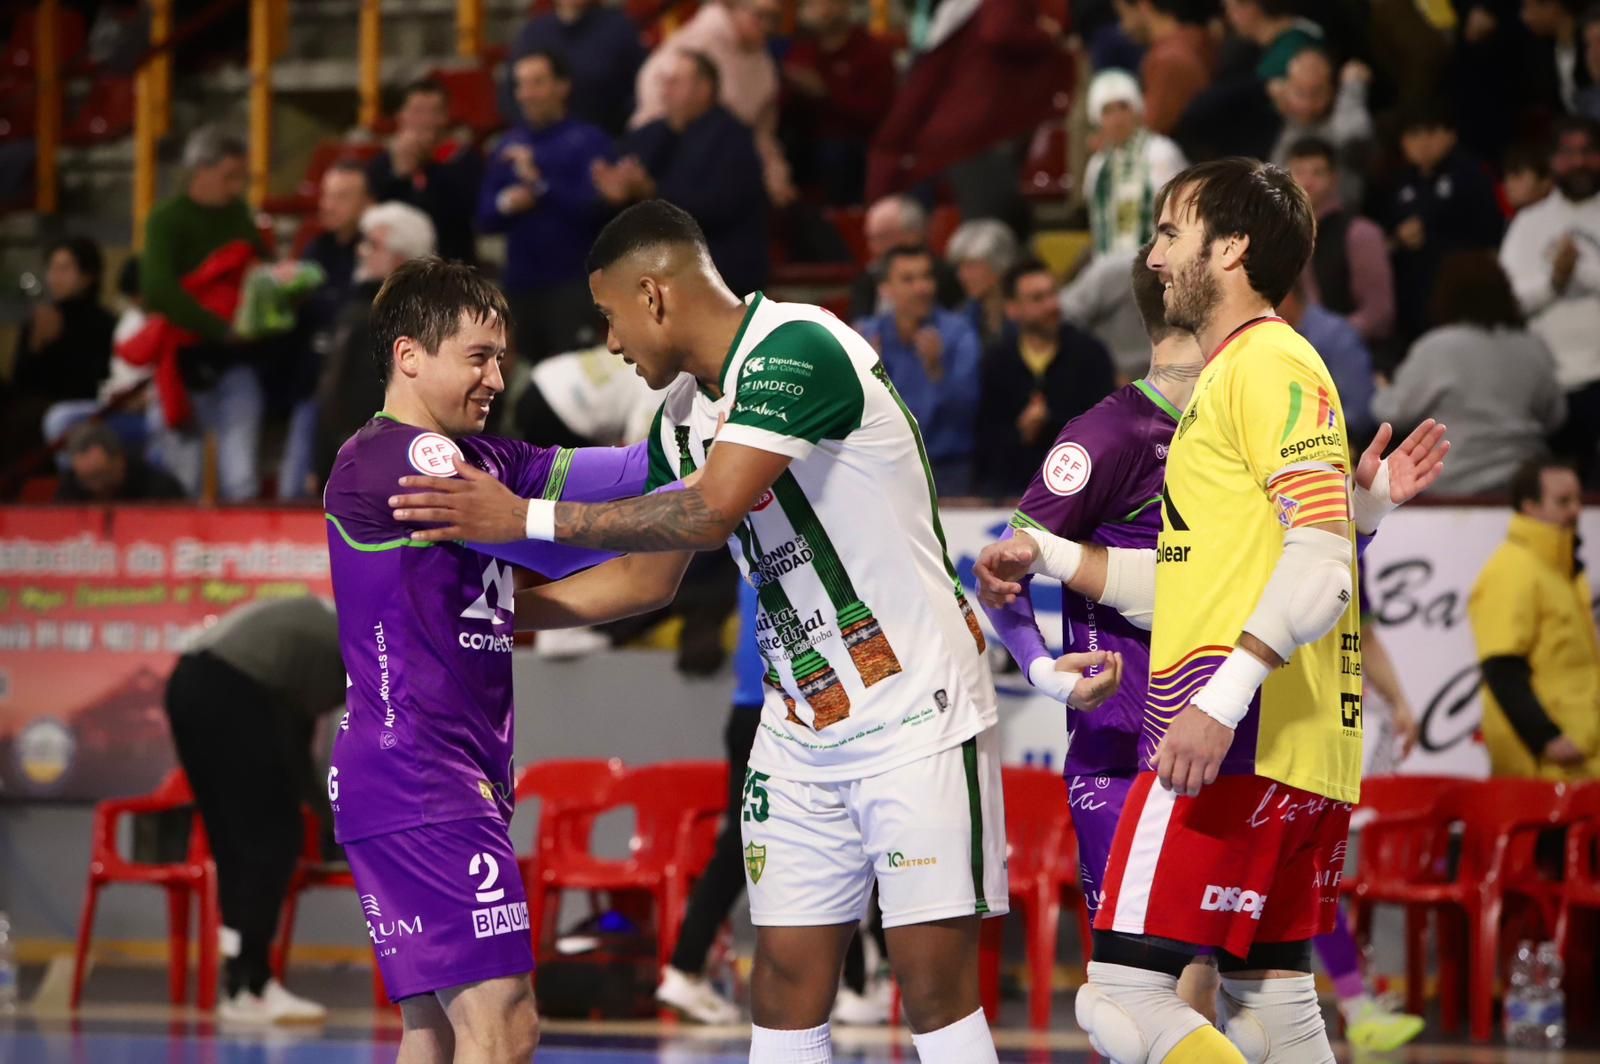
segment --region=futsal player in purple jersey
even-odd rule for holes
[[[982,551],[976,571],[982,604],[1008,650],[1035,686],[1067,703],[1069,744],[1064,768],[1080,858],[1080,880],[1092,917],[1102,897],[1101,877],[1128,789],[1137,773],[1149,674],[1149,617],[1135,606],[1136,593],[1106,585],[1107,569],[1102,565],[1092,586],[1087,571],[1063,588],[1064,652],[1115,651],[1122,656],[1125,677],[1115,694],[1093,712],[1077,712],[1068,696],[1077,675],[1059,670],[1037,627],[1027,589],[1031,576],[1011,584],[1039,556],[1034,544],[1062,539],[1132,550],[1154,549],[1161,525],[1160,507],[1167,449],[1205,361],[1193,335],[1166,325],[1161,281],[1140,253],[1131,269],[1134,294],[1153,346],[1151,368],[1146,377],[1123,388],[1065,426],[1020,503],[1005,538]],[[1353,1038],[1372,1048],[1395,1048],[1421,1031],[1419,1018],[1388,1012],[1366,995],[1346,992],[1360,983],[1356,949],[1344,926],[1314,941],[1331,976],[1344,981],[1340,1002]],[[1405,471],[1414,453],[1418,469],[1432,467],[1422,454],[1443,455],[1442,430],[1429,423],[1390,456],[1398,473],[1392,482],[1391,506],[1398,506],[1419,492]],[[1186,973],[1184,997],[1208,1015],[1216,977],[1192,964]],[[1385,431],[1368,449],[1356,471],[1357,483],[1372,489],[1388,436]],[[1123,602],[1130,617],[1103,601]],[[1016,531],[1030,533],[1024,540],[1012,542]]]
[[[328,798],[354,874],[376,957],[390,995],[403,1009],[400,1064],[526,1063],[538,1040],[526,898],[508,833],[513,781],[513,579],[511,565],[482,551],[494,550],[556,578],[608,555],[543,545],[544,552],[423,542],[393,518],[389,501],[403,475],[455,478],[457,459],[500,480],[521,496],[598,502],[641,493],[647,474],[645,448],[561,450],[479,435],[503,384],[500,366],[509,316],[503,296],[470,267],[427,258],[405,263],[388,279],[372,304],[374,354],[386,383],[385,407],[341,448],[325,492],[331,569],[349,691],[328,777]]]

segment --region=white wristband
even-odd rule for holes
[[[1054,659],[1047,656],[1039,656],[1026,668],[1029,681],[1036,689],[1060,702],[1072,706],[1071,695],[1077,683],[1082,677],[1081,673],[1058,670]]]
[[[1041,530],[1031,528],[1019,530],[1017,534],[1027,534],[1038,546],[1038,556],[1030,567],[1030,573],[1048,576],[1066,584],[1075,576],[1081,565],[1084,553],[1082,546],[1075,542]]]
[[[1270,674],[1270,668],[1246,650],[1236,647],[1191,701],[1196,708],[1231,729],[1235,728],[1248,712],[1255,693]]]
[[[1375,535],[1382,519],[1398,507],[1392,500],[1388,459],[1386,457],[1380,464],[1371,489],[1363,489],[1356,483],[1352,495],[1353,516],[1358,532],[1364,535]]]
[[[527,513],[525,525],[526,538],[549,542],[555,541],[555,501],[533,499],[527,501]]]

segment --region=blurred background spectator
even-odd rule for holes
[[[531,50],[513,63],[515,94],[521,117],[491,153],[478,207],[478,224],[482,232],[506,234],[505,264],[502,279],[516,322],[513,346],[532,363],[551,354],[594,342],[600,330],[588,291],[585,258],[609,212],[595,185],[594,165],[612,160],[612,139],[599,127],[568,116],[572,82],[565,61],[555,52]]]
[[[1188,104],[1211,83],[1215,62],[1215,42],[1205,26],[1185,20],[1185,15],[1199,6],[1187,0],[1115,0],[1123,32],[1145,50],[1139,66],[1139,78],[1143,88],[1145,125],[1155,133],[1171,136]]]
[[[18,336],[12,360],[12,376],[3,407],[6,428],[3,435],[11,454],[17,455],[38,446],[44,439],[44,417],[53,405],[67,401],[93,401],[101,380],[108,375],[115,318],[102,302],[103,258],[99,244],[87,238],[75,237],[57,242],[47,250],[41,279],[34,281],[31,310]]]
[[[1293,147],[1307,137],[1314,137],[1333,147],[1335,171],[1340,180],[1339,191],[1347,202],[1360,203],[1364,195],[1361,176],[1374,133],[1373,122],[1366,105],[1367,90],[1373,73],[1360,61],[1348,61],[1340,73],[1337,91],[1334,84],[1335,65],[1328,54],[1319,48],[1303,48],[1289,62],[1287,75],[1273,100],[1282,118],[1282,128],[1270,158],[1274,162],[1287,166]]]
[[[592,176],[602,198],[616,207],[655,197],[665,198],[689,212],[704,230],[713,259],[726,281],[741,296],[764,287],[769,272],[768,201],[762,161],[752,129],[719,103],[720,72],[710,56],[680,48],[664,54],[658,64],[663,115],[626,135],[618,147],[620,162],[595,162]]]
[[[1542,339],[1528,329],[1511,285],[1493,254],[1485,250],[1454,253],[1444,261],[1430,311],[1435,327],[1417,340],[1389,383],[1372,399],[1373,416],[1404,430],[1430,416],[1448,425],[1453,449],[1435,490],[1442,494],[1472,494],[1504,491],[1515,468],[1544,450],[1546,438],[1561,425],[1566,409],[1551,353]]]
[[[856,328],[878,351],[891,380],[921,428],[929,461],[940,496],[966,496],[973,490],[978,406],[981,383],[981,356],[978,337],[966,316],[937,307],[933,254],[923,246],[893,248],[887,255],[882,289],[887,310],[856,323]]]
[[[878,200],[867,209],[864,219],[864,235],[868,264],[851,285],[849,315],[852,321],[874,315],[883,311],[881,290],[887,254],[894,248],[926,245],[929,236],[927,211],[914,198],[904,195],[891,195]],[[946,309],[959,307],[966,297],[955,271],[942,260],[935,260],[935,271],[937,302]]]
[[[1376,223],[1348,208],[1340,190],[1338,158],[1332,143],[1317,137],[1307,137],[1295,142],[1288,150],[1287,167],[1299,185],[1306,191],[1317,218],[1317,236],[1313,256],[1304,274],[1308,299],[1344,317],[1365,342],[1376,343],[1386,339],[1392,332],[1395,315],[1394,281],[1383,230]]]
[[[204,434],[215,435],[219,495],[230,502],[257,498],[259,483],[258,457],[264,398],[254,363],[263,353],[260,346],[240,338],[219,310],[237,300],[238,277],[231,284],[219,279],[225,273],[239,273],[251,257],[265,257],[265,248],[244,200],[247,146],[235,134],[215,125],[202,127],[190,136],[184,150],[185,191],[154,208],[147,221],[140,276],[145,310],[193,339],[180,340],[156,368],[157,392],[152,409],[154,444],[160,461],[194,497],[201,489]]]
[[[892,51],[884,41],[872,35],[853,16],[850,0],[804,0],[799,9],[799,20],[805,32],[790,46],[782,64],[784,142],[795,169],[797,185],[820,189],[823,202],[836,206],[859,204],[865,190],[868,145],[888,111],[895,94],[896,76]]]
[[[1141,249],[1095,255],[1061,293],[1060,306],[1063,320],[1094,336],[1110,352],[1120,386],[1142,376],[1150,361],[1150,341],[1138,309],[1129,280],[1135,258],[1143,254]]]
[[[568,447],[627,445],[645,438],[665,390],[652,390],[631,366],[601,346],[553,355],[532,367],[530,379],[517,401],[516,424],[520,437],[540,445]]]
[[[1019,250],[1015,235],[1001,222],[990,219],[964,222],[952,235],[946,250],[946,262],[954,268],[967,301],[963,308],[984,350],[1000,340],[1008,326],[1007,297],[1003,283],[1006,274],[1017,261]]]
[[[1502,190],[1508,207],[1513,215],[1545,198],[1554,188],[1550,167],[1550,159],[1544,145],[1540,142],[1524,140],[1512,145],[1505,153],[1502,166]]]
[[[1001,339],[986,349],[983,362],[978,437],[977,493],[997,498],[1020,496],[1047,454],[1062,426],[1100,401],[1114,389],[1114,373],[1110,357],[1099,341],[1061,320],[1059,283],[1044,262],[1027,258],[1011,267],[1002,278],[1005,310],[1011,326]]]
[[[1580,475],[1591,482],[1596,474],[1596,446],[1600,439],[1600,194],[1600,128],[1590,119],[1569,118],[1559,126],[1551,168],[1556,191],[1517,215],[1506,234],[1500,258],[1532,330],[1544,340],[1555,359],[1557,377],[1567,396],[1567,422],[1558,445],[1561,451],[1577,460]]]
[[[56,497],[57,502],[91,502],[98,503],[179,500],[186,498],[183,487],[169,474],[146,463],[140,455],[128,453],[125,443],[113,428],[101,422],[87,421],[70,430],[64,449],[68,459],[68,471],[60,480]]]
[[[513,45],[507,69],[501,111],[512,121],[523,112],[515,102],[515,61],[537,51],[561,57],[571,71],[571,117],[599,128],[612,135],[622,134],[633,111],[635,80],[647,54],[638,26],[623,8],[592,0],[554,0],[550,11],[535,16],[521,29]]]
[[[1088,89],[1089,118],[1097,125],[1097,148],[1085,167],[1084,186],[1095,253],[1141,248],[1155,232],[1155,197],[1166,183],[1188,164],[1181,151],[1171,139],[1144,129],[1144,104],[1137,80],[1122,70],[1107,70],[1096,75]]]
[[[473,216],[481,180],[481,160],[475,147],[447,144],[450,110],[447,90],[437,81],[425,79],[407,85],[395,116],[395,131],[384,151],[373,158],[367,170],[372,197],[378,202],[397,201],[422,209],[433,222],[441,257],[471,263],[477,262]]]
[[[1588,585],[1576,553],[1576,533],[1582,506],[1581,485],[1575,469],[1559,460],[1539,456],[1520,466],[1511,482],[1512,517],[1507,537],[1482,570],[1468,600],[1468,611],[1485,685],[1483,734],[1493,776],[1577,781],[1600,777],[1600,643],[1596,639]]]

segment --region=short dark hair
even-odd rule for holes
[[[705,236],[700,226],[689,213],[665,200],[653,199],[635,204],[622,211],[602,229],[588,255],[586,269],[590,273],[607,269],[620,260],[637,252],[652,248],[674,246],[691,246],[703,252],[707,249]]]
[[[90,279],[89,291],[97,295],[104,275],[104,260],[102,251],[97,242],[90,238],[81,236],[62,238],[51,245],[46,258],[47,262],[57,251],[66,251],[73,259],[78,270]]]
[[[1193,165],[1172,178],[1160,192],[1156,208],[1158,217],[1172,195],[1188,192],[1190,205],[1203,226],[1206,245],[1220,237],[1243,235],[1250,241],[1242,262],[1251,287],[1274,306],[1284,297],[1309,260],[1315,239],[1316,219],[1305,193],[1284,168],[1249,158],[1231,157]]]
[[[120,456],[126,454],[126,448],[120,436],[104,421],[92,419],[81,422],[72,428],[67,434],[65,449],[69,456],[75,457],[96,449],[103,450],[112,457]]]
[[[431,354],[458,332],[463,312],[479,323],[494,317],[511,332],[511,317],[505,295],[473,267],[459,262],[447,262],[435,256],[424,256],[403,262],[385,281],[374,300],[369,315],[375,363],[382,381],[387,385],[392,374],[394,345],[401,337],[410,337]]]
[[[359,175],[365,184],[368,180],[367,164],[353,156],[345,156],[337,159],[328,166],[327,172],[335,172]]]
[[[1570,114],[1563,116],[1554,123],[1551,148],[1552,154],[1559,145],[1559,140],[1568,134],[1581,133],[1587,136],[1592,146],[1600,147],[1600,123],[1585,115]]]
[[[1504,154],[1502,162],[1502,172],[1507,176],[1521,172],[1531,172],[1541,178],[1548,178],[1551,174],[1551,158],[1552,152],[1550,146],[1542,140],[1534,140],[1525,138],[1515,142],[1509,146]]]
[[[1435,327],[1464,323],[1490,329],[1498,327],[1521,328],[1526,321],[1510,282],[1495,253],[1487,250],[1465,250],[1448,254],[1440,265],[1428,307],[1429,319]]]
[[[721,80],[720,71],[716,63],[708,53],[696,49],[680,48],[679,53],[692,61],[699,76],[708,81],[713,91],[713,97],[720,98],[721,86]]]
[[[1318,158],[1323,159],[1333,170],[1338,168],[1338,153],[1333,144],[1325,138],[1317,136],[1305,136],[1294,140],[1288,150],[1288,160]]]
[[[1052,281],[1056,280],[1054,273],[1047,264],[1037,257],[1026,257],[1013,264],[1004,274],[1002,291],[1007,298],[1012,299],[1016,298],[1018,287],[1023,278],[1036,274],[1043,273],[1051,277]]]
[[[1510,505],[1513,510],[1520,512],[1524,503],[1531,502],[1537,503],[1543,500],[1542,474],[1548,470],[1566,470],[1578,475],[1578,467],[1573,461],[1565,457],[1543,454],[1527,460],[1516,469],[1510,481]]]
[[[570,65],[565,57],[558,52],[550,49],[537,48],[516,57],[512,62],[513,69],[516,64],[528,59],[543,59],[549,66],[552,76],[561,81],[571,81]]]
[[[402,106],[416,95],[432,95],[442,97],[448,101],[449,93],[444,84],[432,76],[426,76],[407,83],[402,90],[399,99]]]
[[[1177,331],[1166,322],[1164,296],[1165,285],[1157,272],[1148,266],[1148,259],[1153,246],[1153,241],[1139,248],[1131,268],[1131,283],[1134,299],[1151,344],[1159,343]]]
[[[882,263],[883,277],[886,279],[892,271],[893,265],[898,259],[911,258],[925,258],[932,262],[935,258],[932,251],[925,245],[919,244],[904,244],[892,248],[883,256]]]
[[[1428,98],[1414,101],[1401,110],[1397,129],[1402,136],[1409,133],[1436,130],[1455,131],[1458,127],[1453,107],[1441,99]]]

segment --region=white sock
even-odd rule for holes
[[[970,1015],[945,1027],[923,1034],[913,1034],[913,1041],[921,1064],[998,1064],[997,1052],[982,1008]]]
[[[1353,1022],[1363,1009],[1374,1003],[1372,996],[1366,992],[1354,997],[1339,1000],[1337,1007],[1342,1019],[1347,1023]]]
[[[820,1026],[804,1030],[775,1030],[752,1024],[749,1064],[832,1064],[830,1025],[825,1023]]]

